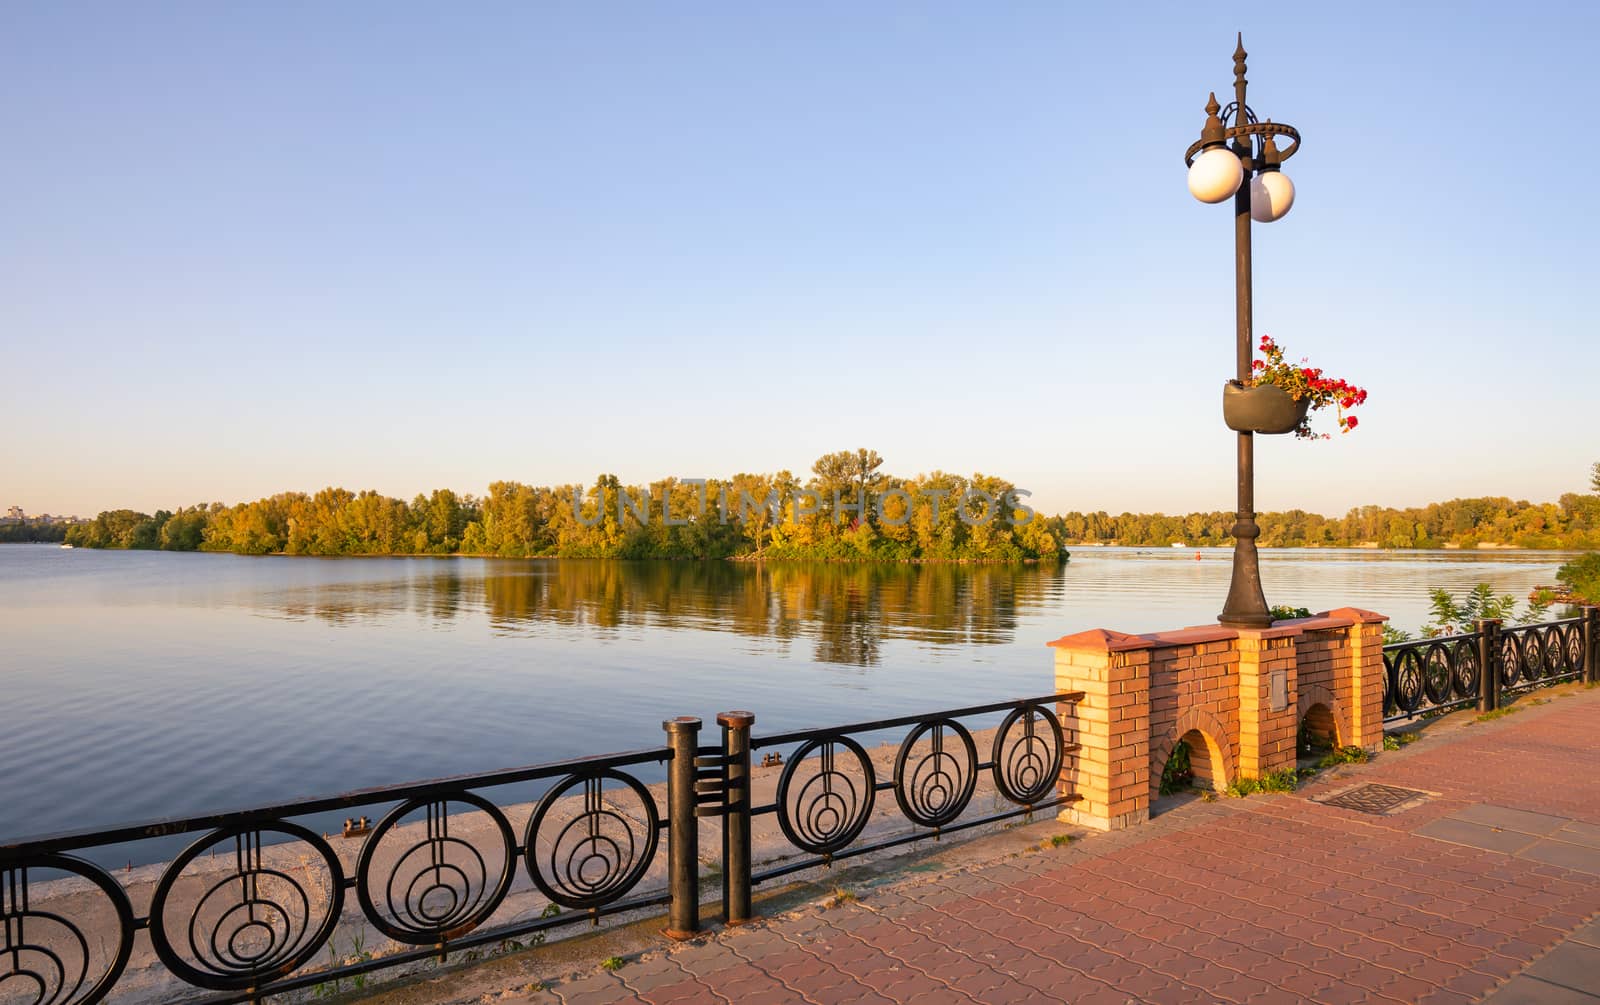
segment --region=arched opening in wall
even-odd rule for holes
[[[1160,781],[1159,794],[1166,795],[1192,787],[1201,790],[1224,791],[1228,782],[1221,753],[1214,739],[1196,728],[1184,734],[1175,745],[1166,762]]]
[[[1336,718],[1329,707],[1323,703],[1316,703],[1309,707],[1302,719],[1299,732],[1300,750],[1302,754],[1316,753],[1336,749],[1342,746]]]

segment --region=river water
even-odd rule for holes
[[[244,806],[252,803],[658,745],[663,718],[749,708],[760,733],[1051,693],[1049,639],[1093,627],[1139,632],[1213,622],[1228,589],[1230,550],[1083,548],[1060,567],[773,564],[436,558],[324,559],[61,549],[54,546],[4,545],[0,561],[0,839]],[[1463,589],[1483,580],[1522,599],[1571,555],[1548,552],[1397,552],[1311,549],[1262,552],[1268,601],[1318,609],[1348,605],[1377,610],[1408,630],[1426,621],[1429,586]]]

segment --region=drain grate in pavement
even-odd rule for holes
[[[1389,814],[1426,800],[1429,794],[1421,791],[1374,783],[1369,783],[1354,787],[1328,797],[1315,800],[1320,803],[1375,815]]]

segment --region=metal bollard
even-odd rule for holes
[[[717,721],[723,730],[723,915],[725,924],[734,925],[749,921],[753,917],[751,905],[751,810],[752,806],[750,729],[756,718],[749,711],[731,711],[718,714]]]
[[[1480,673],[1478,709],[1480,713],[1492,711],[1499,706],[1500,662],[1501,654],[1500,629],[1503,622],[1499,619],[1483,619],[1476,622],[1476,628],[1479,634],[1478,643],[1478,658]]]
[[[1600,684],[1600,606],[1586,606],[1584,610],[1585,618],[1583,627],[1584,647],[1586,669],[1584,680],[1589,684]]]
[[[668,745],[671,752],[668,775],[668,841],[669,919],[666,933],[669,938],[680,939],[690,938],[699,931],[699,893],[698,889],[699,833],[695,810],[695,764],[701,720],[696,717],[683,716],[664,721],[662,725],[668,736]]]

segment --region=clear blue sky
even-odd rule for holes
[[[823,451],[871,445],[895,472],[983,470],[1012,478],[1044,509],[1231,509],[1234,440],[1220,424],[1220,386],[1233,369],[1231,216],[1186,194],[1182,153],[1201,128],[1206,92],[1229,87],[1235,29],[1244,30],[1257,113],[1301,128],[1305,150],[1288,165],[1299,199],[1286,220],[1256,230],[1257,330],[1372,391],[1358,432],[1323,444],[1259,438],[1258,506],[1340,513],[1356,503],[1413,504],[1474,493],[1545,499],[1583,487],[1600,447],[1595,405],[1600,353],[1593,313],[1600,213],[1595,4],[1148,5],[1137,14],[1092,4],[36,3],[0,7],[0,506],[85,514],[122,504],[146,510],[338,484],[404,496],[439,486],[480,493],[495,478],[559,484],[613,471],[627,481],[807,467]]]

